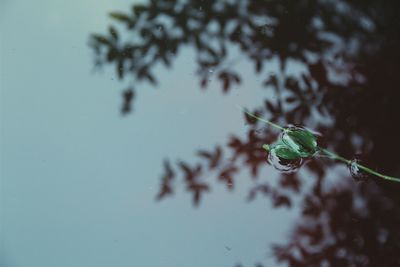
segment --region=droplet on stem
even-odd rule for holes
[[[349,165],[349,169],[352,177],[357,181],[365,180],[368,178],[368,174],[361,170],[358,165],[360,162],[360,160],[358,159],[352,159]]]
[[[296,170],[300,168],[303,163],[303,159],[302,158],[294,159],[290,160],[278,157],[276,154],[276,150],[274,149],[270,149],[267,160],[273,167],[279,171],[287,173],[295,172]]]

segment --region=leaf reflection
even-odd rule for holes
[[[159,81],[152,70],[160,64],[169,68],[183,46],[195,49],[200,87],[207,88],[209,75],[218,76],[223,93],[229,93],[233,85],[242,83],[243,78],[231,62],[230,46],[237,46],[244,57],[254,64],[254,70],[264,81],[264,86],[276,92],[277,99],[267,99],[252,113],[282,124],[308,125],[325,136],[333,150],[347,158],[353,158],[352,151],[362,151],[366,164],[373,167],[380,166],[382,172],[400,176],[398,153],[400,146],[396,129],[399,114],[400,84],[400,26],[399,19],[400,1],[301,0],[217,1],[210,0],[196,1],[157,0],[133,6],[131,12],[111,13],[114,22],[124,25],[130,33],[135,33],[135,40],[123,38],[127,34],[111,27],[107,34],[92,34],[90,41],[98,65],[110,64],[114,66],[120,79],[134,79],[134,83],[146,82],[155,86]],[[158,199],[172,195],[177,184],[173,182],[180,173],[187,191],[193,196],[193,204],[199,205],[204,193],[209,191],[211,186],[203,181],[200,177],[213,175],[227,185],[228,189],[233,188],[238,169],[249,169],[255,185],[249,192],[249,201],[260,195],[270,198],[275,207],[291,208],[294,196],[301,196],[302,215],[288,242],[272,247],[277,261],[292,267],[307,266],[400,266],[398,252],[400,248],[400,203],[399,186],[379,181],[365,181],[359,184],[350,183],[331,188],[326,186],[326,170],[330,170],[331,162],[311,161],[304,166],[315,178],[309,191],[302,194],[302,178],[298,173],[282,174],[278,186],[258,181],[259,168],[265,163],[266,155],[262,145],[272,143],[274,136],[257,131],[259,122],[246,116],[249,127],[246,137],[230,136],[225,144],[209,150],[201,148],[197,150],[198,161],[194,163],[180,162],[173,166],[166,161]],[[124,94],[123,112],[128,112],[138,90],[132,89]],[[288,62],[298,62],[304,66],[304,71],[298,75],[287,73]],[[273,74],[265,72],[264,66],[273,59],[278,59],[280,67]]]

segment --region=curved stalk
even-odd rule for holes
[[[276,124],[272,122],[261,118],[249,112],[245,109],[239,106],[240,109],[244,112],[251,117],[252,117],[258,120],[268,124],[273,127],[279,129],[283,131],[286,129],[282,127],[281,126]]]
[[[349,165],[351,164],[355,164],[358,168],[372,175],[374,175],[383,179],[396,182],[400,182],[400,178],[384,175],[376,171],[365,166],[347,159],[331,151],[324,148],[318,147],[319,151],[320,151],[330,158],[336,160],[338,160]],[[270,121],[261,118],[249,112],[245,109],[241,107],[238,108],[240,108],[248,115],[273,127],[282,131],[286,131],[286,129],[285,128]],[[269,151],[269,145],[265,144],[264,143],[263,148]]]
[[[350,165],[350,164],[354,164],[360,169],[370,174],[384,179],[387,180],[398,182],[400,182],[400,178],[384,175],[365,166],[342,157],[328,150],[323,148],[319,148],[321,152],[322,152],[326,155],[335,160],[338,160]]]

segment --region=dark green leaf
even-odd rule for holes
[[[270,153],[275,153],[276,156],[283,159],[289,160],[293,160],[300,159],[301,157],[301,155],[296,151],[290,147],[283,143],[279,142],[273,144],[270,149]]]
[[[297,127],[292,127],[285,130],[281,138],[284,144],[285,144],[292,149],[298,153],[302,157],[309,157],[313,156],[318,149],[316,136],[309,131],[305,129]]]

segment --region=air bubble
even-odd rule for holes
[[[301,166],[303,163],[303,159],[301,158],[293,160],[289,160],[281,158],[277,156],[274,149],[270,149],[272,150],[269,152],[267,160],[275,169],[281,172],[288,173],[296,172]]]
[[[356,181],[366,180],[368,177],[368,175],[360,169],[358,165],[360,162],[360,160],[358,159],[352,159],[349,165],[349,169],[352,176]]]

